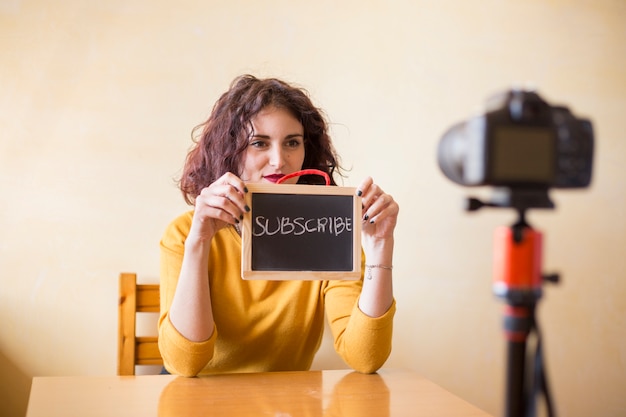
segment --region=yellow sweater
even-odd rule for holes
[[[324,311],[327,316],[333,336],[335,349],[348,365],[359,372],[373,373],[383,365],[391,352],[392,326],[396,303],[381,317],[371,318],[360,311],[357,304],[363,281],[281,281],[241,280],[241,238],[232,227],[223,228],[214,236],[210,250],[209,281],[215,326],[215,330],[210,339],[202,342],[192,342],[181,335],[170,322],[168,313],[176,288],[183,257],[185,240],[190,230],[193,215],[191,211],[178,217],[167,228],[161,241],[161,309],[159,323],[159,346],[167,370],[174,374],[189,376],[214,373],[308,370],[320,345],[324,328]]]

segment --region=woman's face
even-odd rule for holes
[[[250,136],[248,145],[243,158],[243,171],[240,177],[243,181],[251,183],[274,183],[284,176],[302,169],[305,155],[304,140],[304,129],[301,123],[285,109],[269,106],[260,111],[251,121],[253,131]],[[298,177],[288,179],[285,183],[297,183]]]

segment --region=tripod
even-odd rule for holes
[[[471,211],[477,210],[484,206],[515,208],[518,215],[517,221],[511,227],[501,226],[496,229],[494,235],[494,277],[493,290],[495,294],[506,302],[504,313],[504,332],[507,343],[507,357],[505,417],[536,417],[537,395],[542,394],[545,400],[548,417],[555,415],[548,387],[541,344],[541,337],[535,313],[537,304],[542,295],[542,282],[558,282],[559,278],[556,274],[542,275],[542,249],[543,235],[528,224],[525,215],[527,208],[554,208],[547,194],[547,190],[533,191],[509,190],[491,203],[484,203],[476,199],[469,199],[467,209]],[[530,355],[528,344],[530,337],[534,335],[535,347],[534,355]]]

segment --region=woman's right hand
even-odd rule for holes
[[[201,241],[210,241],[217,231],[230,224],[238,224],[242,218],[244,213],[250,210],[245,201],[244,196],[247,191],[245,184],[238,176],[229,172],[225,174],[213,183],[202,190],[195,200],[195,209],[191,229],[188,238],[195,238]]]

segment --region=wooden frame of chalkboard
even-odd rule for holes
[[[252,211],[245,214],[242,223],[242,278],[265,280],[355,280],[361,277],[361,197],[356,196],[356,188],[350,187],[287,184],[256,184],[246,184],[248,191],[244,199]]]

